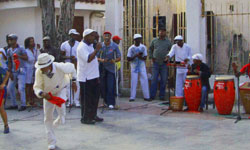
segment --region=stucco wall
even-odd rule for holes
[[[41,33],[42,33],[41,20],[38,18],[41,18],[40,10],[37,8],[17,8],[15,9],[1,10],[0,17],[1,22],[0,31],[0,47],[2,47],[6,45],[5,37],[7,34],[14,33],[18,35],[18,42],[20,45],[24,45],[24,41],[27,37],[31,36],[35,37],[35,40],[39,43],[40,43],[42,38]]]

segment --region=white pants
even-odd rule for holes
[[[148,79],[146,69],[144,70],[145,69],[141,69],[141,72],[137,73],[134,72],[132,68],[131,71],[131,95],[130,99],[135,99],[136,97],[136,92],[138,80],[138,73],[140,76],[140,81],[143,93],[144,98],[149,99],[149,92]]]
[[[69,104],[73,104],[74,102],[76,106],[80,106],[79,98],[80,92],[80,86],[79,82],[76,82],[77,87],[77,91],[73,94],[73,90],[71,88],[71,99],[70,96],[70,83],[67,87],[67,99],[69,100],[68,103]]]
[[[44,105],[44,120],[46,133],[47,135],[48,145],[56,145],[56,139],[54,131],[54,127],[55,129],[58,125],[63,124],[65,123],[66,109],[65,104],[66,103],[62,104],[61,108],[51,103],[44,99],[43,102],[44,102],[43,107]],[[66,93],[67,89],[65,87],[61,92],[56,95],[53,95],[59,97],[66,100]],[[52,119],[54,118],[53,115],[55,109],[56,109],[58,116],[56,120]]]
[[[187,73],[188,72],[178,72],[178,68],[177,70],[176,77],[176,83],[175,96],[181,97],[184,96],[184,91],[183,90],[186,77]]]

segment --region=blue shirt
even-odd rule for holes
[[[133,57],[139,53],[142,53],[142,57],[148,56],[147,55],[147,49],[145,45],[141,44],[138,46],[132,45],[128,50],[127,58],[128,57],[132,58]],[[146,69],[145,61],[140,59],[137,57],[132,61],[130,62],[132,71],[136,73],[140,72],[144,72]]]
[[[27,53],[24,47],[18,45],[18,47],[13,50],[12,48],[9,48],[7,52],[8,61],[10,58],[12,62],[12,68],[11,68],[14,73],[15,71],[15,65],[13,57],[13,56],[15,52],[18,56],[22,55],[20,56],[25,55],[27,55]],[[18,58],[20,62],[19,71],[22,67],[22,69],[25,68],[26,68],[26,61],[22,59]]]
[[[97,53],[99,54],[97,54],[98,58],[110,60],[120,58],[121,56],[121,54],[119,48],[117,44],[113,42],[111,42],[109,46],[106,46],[103,41],[102,46],[101,50]],[[114,63],[106,62],[104,64],[103,62],[103,67],[107,70],[112,73],[115,73],[115,65]]]

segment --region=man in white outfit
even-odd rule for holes
[[[191,49],[187,44],[183,42],[183,37],[179,35],[177,36],[176,36],[174,40],[175,40],[176,44],[173,45],[170,51],[167,55],[165,61],[169,61],[170,58],[174,56],[175,56],[175,60],[177,64],[178,63],[182,65],[183,66],[178,66],[176,70],[176,84],[175,95],[179,97],[180,97],[184,96],[184,92],[183,90],[184,84],[188,70],[187,68],[189,64],[192,57],[191,50]]]
[[[75,30],[77,29],[70,29],[69,32],[70,40],[66,41],[61,44],[61,57],[64,62],[69,62],[74,64],[76,68],[77,64],[77,48],[79,44],[80,43],[76,40],[79,35],[81,35]],[[74,93],[73,94],[72,89],[69,84],[68,86],[68,90],[67,94],[68,98],[68,102],[67,107],[69,107],[73,105],[73,102],[77,108],[80,108],[79,98],[80,92],[80,87],[79,82],[76,82],[78,90]],[[70,90],[71,88],[71,92],[70,94]]]
[[[36,69],[37,68],[35,76],[35,82],[33,87],[36,95],[40,98],[43,98],[44,114],[44,120],[48,141],[48,149],[51,150],[55,149],[56,145],[56,139],[54,131],[54,128],[58,126],[60,124],[64,124],[65,122],[65,118],[66,112],[65,103],[63,103],[61,107],[57,107],[59,106],[53,104],[47,101],[51,99],[50,93],[54,96],[58,97],[65,100],[67,99],[67,85],[69,84],[70,78],[71,77],[72,77],[72,82],[73,80],[72,87],[75,92],[77,89],[75,81],[76,81],[76,71],[74,65],[70,63],[60,63],[52,62],[56,59],[53,56],[46,53],[44,53],[39,55],[38,60],[35,65]],[[53,115],[55,108],[56,110],[58,115],[57,119],[53,121]]]
[[[150,101],[149,96],[149,91],[147,74],[145,62],[147,58],[147,49],[145,45],[141,44],[142,36],[139,34],[135,34],[134,36],[134,40],[135,44],[131,46],[128,50],[127,59],[130,62],[131,66],[131,91],[130,102],[134,101],[136,97],[136,91],[138,79],[138,73],[140,76],[140,81],[143,92],[145,102],[146,101]]]

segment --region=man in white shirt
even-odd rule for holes
[[[66,41],[61,44],[61,57],[64,62],[68,62],[72,63],[77,67],[77,58],[76,54],[77,48],[79,44],[80,43],[76,40],[79,35],[79,33],[74,29],[70,29],[69,32],[70,40]],[[78,109],[80,106],[79,100],[80,88],[79,82],[77,82],[77,89],[78,89],[76,93],[73,93],[69,83],[68,88],[68,102],[67,107],[71,107],[73,104],[73,102]]]
[[[143,92],[144,98],[145,101],[149,101],[149,91],[147,74],[145,62],[147,58],[147,49],[145,45],[141,44],[142,36],[139,34],[135,34],[134,37],[135,44],[131,46],[128,50],[127,59],[130,63],[131,67],[131,91],[130,102],[134,101],[136,97],[136,91],[138,79],[138,73],[140,76],[140,81]]]
[[[34,86],[33,86],[36,96],[40,98],[43,98],[44,114],[44,119],[45,127],[47,135],[48,143],[48,148],[52,150],[55,149],[56,145],[56,139],[55,134],[53,129],[59,125],[65,123],[66,110],[64,102],[60,107],[48,101],[52,98],[50,94],[51,92],[52,96],[54,96],[58,97],[64,100],[66,100],[67,96],[66,92],[67,90],[67,85],[68,85],[71,78],[72,78],[73,83],[72,84],[72,88],[75,92],[77,90],[76,83],[75,84],[76,78],[76,71],[74,65],[70,63],[60,63],[52,62],[56,59],[53,56],[46,53],[45,53],[38,55],[38,60],[35,65],[36,69],[35,80]],[[57,119],[53,121],[53,116],[55,108],[57,111],[58,116]]]
[[[99,76],[100,78],[98,61],[96,56],[98,52],[102,47],[102,46],[99,42],[96,46],[96,49],[93,48],[93,44],[95,41],[95,31],[91,29],[86,29],[83,33],[83,41],[81,41],[77,49],[77,79],[80,83],[81,97],[81,106],[82,104],[81,113],[82,117],[81,122],[84,124],[95,124],[95,122],[102,122],[103,120],[104,119],[98,117],[97,115],[97,111],[99,99],[100,91],[100,85]]]
[[[192,57],[191,49],[187,44],[183,42],[183,37],[179,35],[177,36],[176,36],[174,40],[175,40],[176,44],[173,45],[170,51],[167,55],[165,61],[169,61],[169,59],[174,56],[175,56],[175,60],[177,64],[178,63],[182,64],[182,66],[177,67],[176,72],[176,84],[175,95],[179,97],[180,97],[184,96],[184,92],[183,90],[184,84],[188,70],[187,68],[189,64]]]

